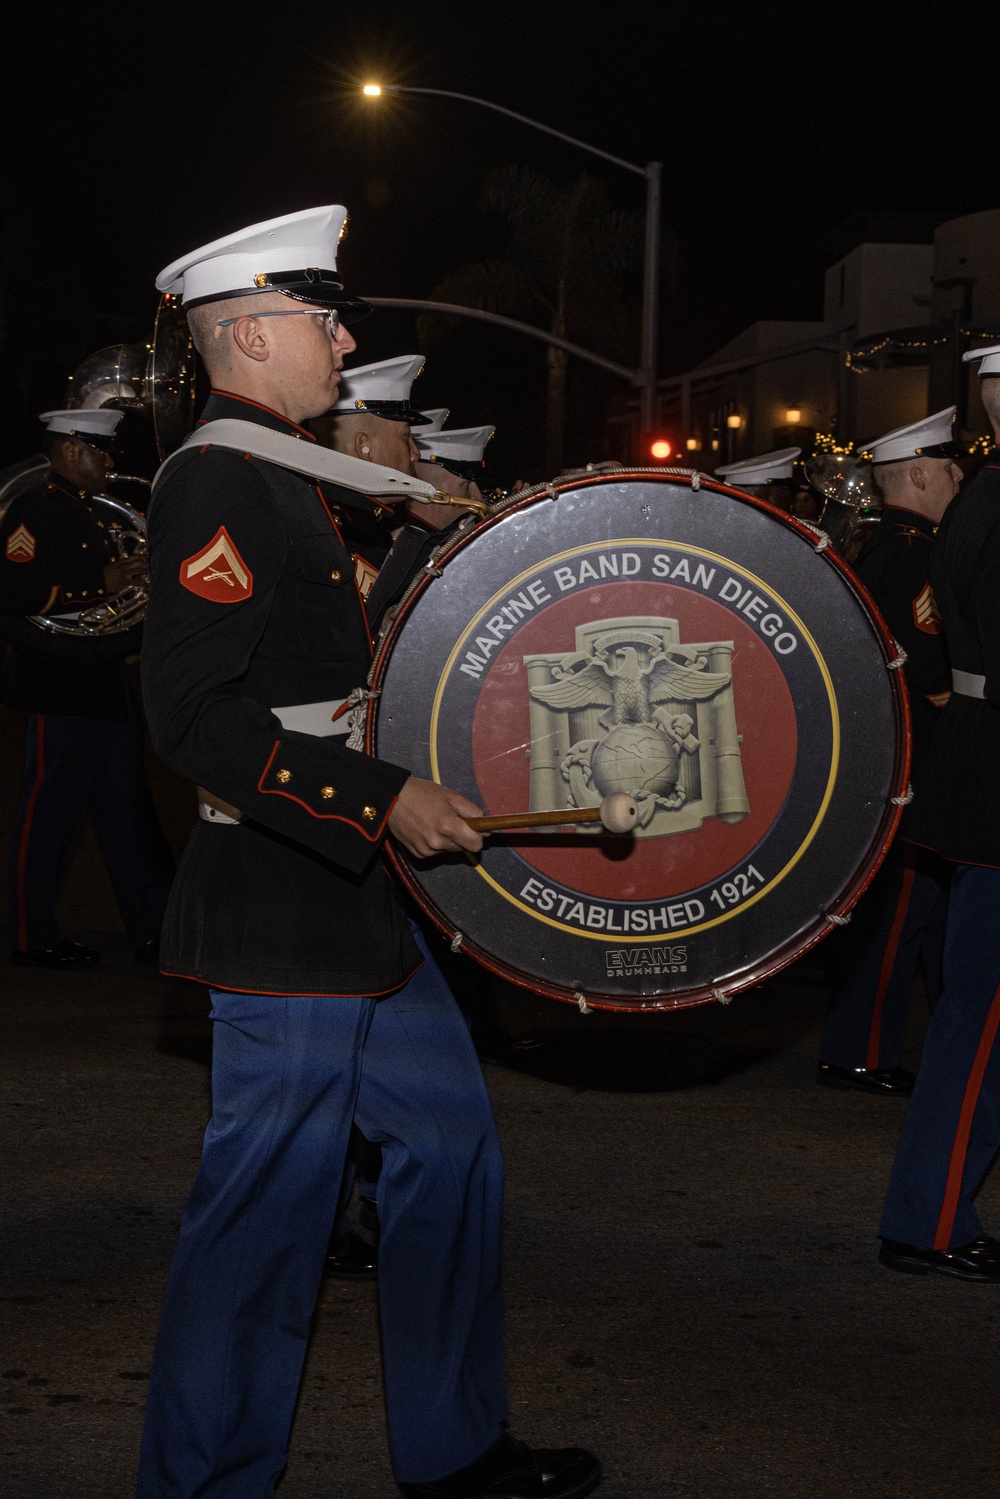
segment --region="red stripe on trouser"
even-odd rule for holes
[[[910,866],[904,870],[901,890],[881,968],[876,993],[868,1042],[866,1065],[867,1069],[877,1069],[879,1065],[881,1042],[881,1026],[884,1004],[910,902],[916,871]]]
[[[1000,1024],[1000,987],[994,994],[966,1086],[950,1158],[941,1211],[932,1248],[944,1250],[949,1247],[962,1186],[966,1157],[973,1119],[986,1069]]]
[[[45,773],[44,738],[44,716],[39,714],[36,718],[36,733],[37,737],[35,781],[27,803],[18,852],[17,879],[18,907],[18,947],[22,952],[28,947],[25,883],[26,867],[31,828],[37,798]]]

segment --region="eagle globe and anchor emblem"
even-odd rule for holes
[[[653,837],[696,829],[709,817],[736,823],[748,814],[732,685],[732,642],[682,644],[676,619],[642,618],[596,620],[576,628],[574,651],[524,656],[530,697],[530,810],[598,806],[606,794],[628,792],[640,805],[636,836]]]

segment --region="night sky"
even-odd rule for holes
[[[65,378],[84,355],[105,344],[149,335],[156,306],[153,277],[174,256],[249,222],[324,202],[344,202],[352,215],[340,262],[349,287],[373,295],[426,296],[439,277],[461,262],[503,253],[499,227],[477,213],[477,193],[487,171],[509,163],[530,165],[564,183],[585,169],[603,178],[617,207],[642,209],[643,181],[508,120],[458,102],[431,99],[363,101],[357,90],[368,79],[456,89],[497,101],[631,160],[665,162],[664,222],[678,240],[676,283],[664,293],[661,374],[685,369],[756,318],[819,318],[823,267],[851,246],[852,215],[911,214],[915,231],[961,213],[1000,206],[991,107],[998,28],[996,6],[966,5],[940,17],[935,30],[910,7],[713,6],[457,3],[149,5],[112,2],[71,11],[38,5],[6,40],[4,157],[0,165],[4,421],[0,459],[8,463],[34,449],[33,413],[62,402]],[[423,405],[450,404],[453,424],[497,420],[496,461],[538,478],[544,348],[471,326],[434,349],[416,393]],[[620,381],[571,367],[570,461],[593,456],[593,432]],[[406,313],[382,313],[362,326],[358,362],[416,350],[414,322]]]

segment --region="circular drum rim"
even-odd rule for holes
[[[908,697],[900,672],[904,659],[875,602],[854,570],[837,554],[822,531],[759,498],[694,470],[616,466],[608,472],[591,469],[531,488],[499,502],[483,522],[469,521],[442,544],[411,584],[383,628],[369,677],[369,697],[365,728],[365,752],[376,754],[380,691],[395,646],[417,601],[449,562],[491,527],[515,513],[545,502],[557,502],[559,495],[605,484],[639,480],[688,484],[693,491],[709,489],[765,514],[807,542],[840,577],[866,615],[886,665],[896,727],[892,787],[877,832],[835,903],[825,914],[818,913],[814,926],[761,958],[722,987],[704,984],[662,996],[638,996],[633,1000],[589,991],[585,993],[523,972],[468,938],[440,911],[420,883],[402,851],[389,839],[386,847],[391,866],[406,891],[457,952],[463,951],[493,974],[524,989],[580,1008],[632,1014],[675,1011],[713,1002],[728,1003],[733,995],[757,987],[809,952],[833,930],[849,921],[852,909],[874,879],[893,842],[908,795],[912,742]]]

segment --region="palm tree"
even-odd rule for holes
[[[641,215],[611,208],[603,183],[585,174],[563,187],[528,167],[510,166],[493,171],[483,184],[481,209],[500,218],[506,227],[505,257],[461,265],[441,279],[430,294],[434,300],[448,301],[534,322],[543,315],[548,331],[614,357],[634,356],[632,328],[634,317],[623,300],[626,275],[641,260]],[[546,455],[547,473],[556,474],[562,466],[566,402],[567,352],[550,345],[547,350]],[[459,321],[426,314],[418,322],[419,339],[426,344],[451,332]]]

